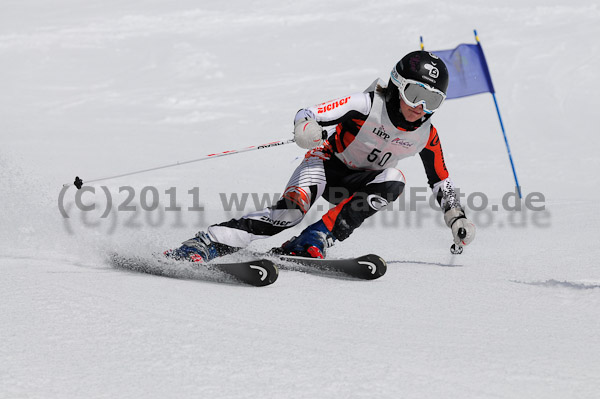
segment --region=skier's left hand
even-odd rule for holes
[[[445,212],[444,217],[447,226],[451,228],[455,245],[468,245],[474,240],[476,233],[476,228],[472,221],[466,218],[464,211],[460,208],[452,208]]]

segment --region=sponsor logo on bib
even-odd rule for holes
[[[390,137],[390,135],[385,132],[385,129],[383,125],[373,129],[373,133],[378,136],[382,138],[387,142]]]
[[[399,145],[405,148],[409,148],[413,146],[413,143],[409,141],[405,140],[401,138],[394,138],[391,143],[394,144]]]

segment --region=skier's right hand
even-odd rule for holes
[[[327,131],[325,130],[313,119],[307,117],[299,120],[295,123],[294,130],[294,136],[296,144],[300,147],[306,149],[311,149],[320,146],[327,137]]]

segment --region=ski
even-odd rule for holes
[[[259,287],[270,285],[276,281],[278,277],[278,268],[271,260],[265,259],[257,259],[249,261],[228,263],[213,263],[205,264],[209,267],[213,267],[231,275],[245,283]]]
[[[152,258],[147,258],[132,256],[124,256],[117,254],[112,254],[109,259],[111,264],[118,268],[142,272],[150,274],[184,278],[189,277],[185,270],[190,268],[202,271],[208,277],[218,277],[214,274],[224,273],[242,282],[253,286],[260,287],[273,284],[278,278],[278,269],[274,262],[268,259],[260,258],[246,261],[232,262],[214,262],[204,263],[200,262],[178,261],[166,259],[158,255]]]
[[[387,265],[384,259],[375,254],[370,254],[354,258],[348,258],[326,259],[303,257],[274,254],[267,254],[273,257],[276,261],[287,262],[316,269],[340,272],[359,279],[372,280],[376,279],[384,275],[387,270]]]

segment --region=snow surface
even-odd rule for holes
[[[600,11],[595,1],[543,0],[483,2],[341,1],[229,1],[3,0],[0,6],[0,204],[0,398],[210,398],[596,398],[600,382],[600,244],[598,208],[600,135],[592,120],[599,105]],[[421,34],[428,49],[448,49],[473,40],[472,29],[477,28],[484,46],[524,194],[543,193],[546,211],[490,211],[515,185],[490,94],[448,101],[432,119],[439,130],[451,176],[464,193],[484,192],[490,203],[485,210],[468,212],[479,227],[477,239],[459,256],[449,255],[450,235],[439,213],[421,203],[414,211],[380,213],[329,253],[335,257],[375,252],[389,261],[389,272],[380,280],[365,282],[283,270],[274,286],[258,288],[204,279],[200,273],[187,279],[162,277],[114,269],[104,259],[110,250],[142,254],[172,247],[208,225],[242,213],[223,209],[221,195],[280,192],[304,152],[292,144],[97,183],[97,194],[86,193],[82,202],[99,206],[94,212],[76,211],[72,186],[61,201],[71,217],[64,220],[59,211],[61,187],[78,175],[88,180],[194,159],[207,154],[290,138],[294,113],[300,108],[365,89],[376,77],[384,77],[403,54],[416,48]],[[419,157],[400,163],[411,190],[426,185]],[[153,213],[140,210],[143,187],[156,187],[162,205]],[[251,246],[261,250],[277,245],[321,214],[316,208],[301,227]],[[120,186],[131,186],[137,212],[117,212],[114,208],[127,198]],[[173,187],[182,212],[161,212],[171,199],[164,192]],[[102,219],[106,198],[102,186],[113,195],[113,211]],[[193,188],[205,212],[187,211],[194,203]]]

